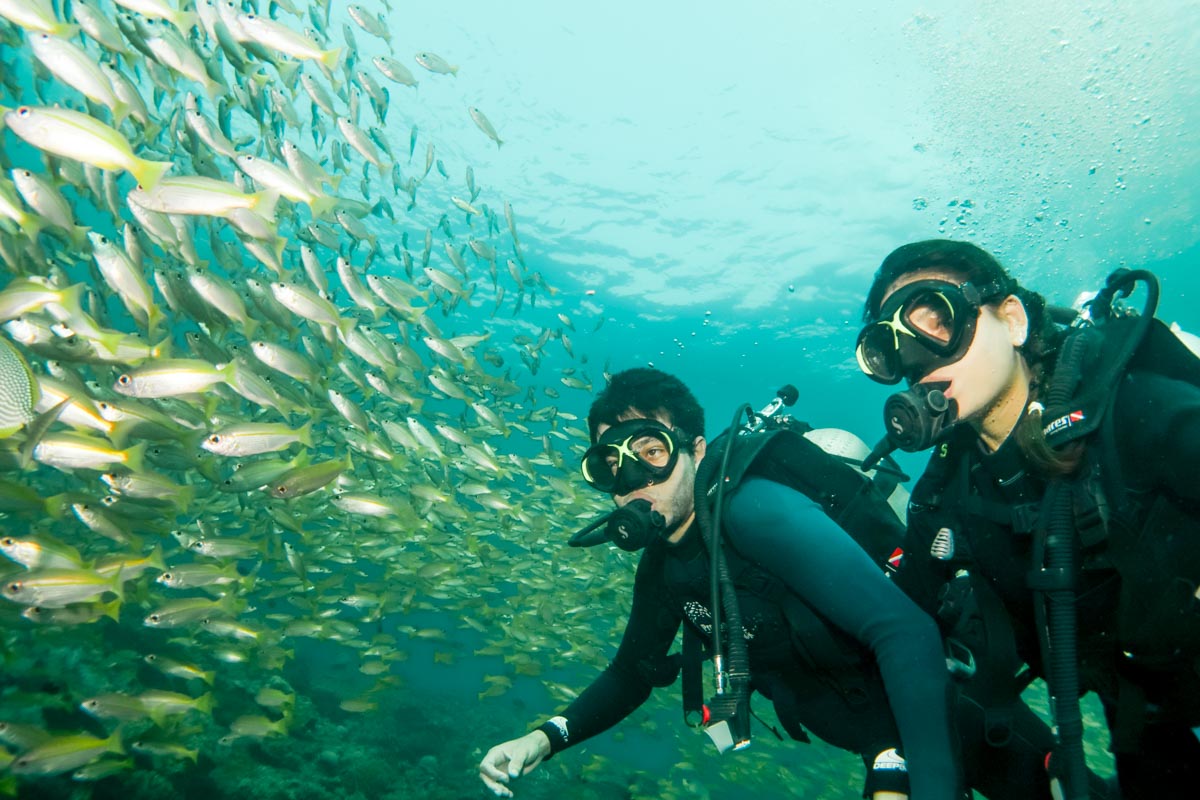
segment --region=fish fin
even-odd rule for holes
[[[106,435],[115,448],[122,449],[128,441],[130,434],[137,424],[136,421],[128,420],[119,421],[121,422],[114,423]]]
[[[186,514],[189,506],[194,499],[195,493],[195,487],[191,485],[187,485],[180,490],[176,499],[178,505],[181,513]]]
[[[122,563],[115,574],[112,582],[111,591],[116,594],[118,599],[122,602],[124,599],[124,580],[121,578],[124,570],[124,564]]]
[[[309,205],[311,212],[314,217],[326,218],[339,202],[340,198],[328,195],[323,195],[313,200]]]
[[[131,110],[129,105],[123,101],[118,100],[110,110],[113,117],[113,128],[118,130],[124,121],[129,115]]]
[[[344,48],[338,47],[323,51],[319,57],[318,60],[325,69],[331,71],[337,66]]]
[[[213,697],[212,692],[208,692],[196,699],[195,708],[203,713],[211,715],[213,706]]]
[[[181,11],[174,15],[171,20],[186,38],[193,27],[196,27],[199,23],[199,17],[196,12],[188,11]]]
[[[151,554],[147,559],[147,563],[154,568],[165,572],[167,568],[163,559],[163,552],[161,542],[157,542],[154,547]]]
[[[74,499],[66,492],[46,498],[44,504],[44,508],[47,515],[51,518],[57,520],[64,517]]]
[[[273,222],[275,218],[277,204],[280,196],[277,190],[269,189],[254,193],[256,199],[252,210],[257,214],[269,222]]]
[[[313,442],[311,433],[312,421],[311,419],[298,430],[298,441],[303,445],[310,448],[313,447]]]
[[[115,599],[108,603],[103,603],[99,606],[104,616],[111,618],[115,622],[119,622],[119,613],[122,603],[121,599]]]
[[[286,59],[277,59],[274,64],[282,80],[289,89],[294,89],[300,67],[300,63],[291,61]]]
[[[144,471],[144,463],[145,453],[148,443],[146,442],[141,442],[125,450],[125,466],[133,472],[139,473]]]
[[[159,183],[165,174],[175,163],[170,161],[161,162],[135,158],[134,168],[130,170],[134,175],[140,185],[145,189],[151,189]]]
[[[58,404],[42,413],[26,424],[26,441],[22,444],[20,452],[20,465],[22,470],[28,469],[33,462],[33,452],[45,434],[61,414],[65,407],[71,403],[71,397],[65,397]]]

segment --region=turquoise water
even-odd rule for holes
[[[86,558],[146,556],[160,542],[168,566],[203,562],[167,533],[241,538],[263,546],[256,557],[219,561],[258,581],[226,595],[248,601],[233,617],[264,632],[253,642],[215,637],[195,622],[164,632],[141,624],[164,601],[208,592],[171,592],[147,575],[128,581],[120,622],[35,627],[5,600],[0,718],[63,734],[114,730],[77,709],[85,697],[160,689],[201,697],[207,684],[163,675],[141,659],[158,652],[214,672],[214,710],[126,722],[122,743],[161,742],[195,751],[195,757],[133,751],[131,769],[90,784],[62,775],[0,782],[20,797],[192,796],[453,798],[483,796],[474,768],[485,749],[542,721],[607,663],[624,624],[633,560],[611,552],[564,552],[560,544],[599,504],[574,476],[586,408],[604,373],[649,363],[678,375],[699,395],[714,436],[743,401],[760,408],[784,382],[801,387],[795,413],[819,427],[844,427],[874,442],[885,391],[858,374],[852,352],[864,292],[876,264],[899,243],[936,236],[967,238],[993,251],[1027,284],[1066,305],[1118,266],[1149,266],[1164,282],[1160,317],[1198,331],[1196,191],[1200,181],[1200,6],[1194,3],[1115,4],[887,3],[812,10],[781,2],[728,7],[624,2],[579,9],[466,1],[448,5],[367,7],[386,16],[395,57],[413,71],[418,87],[390,85],[387,123],[377,123],[361,91],[358,123],[380,128],[404,179],[420,181],[412,203],[349,150],[339,196],[390,203],[396,220],[370,213],[361,219],[380,246],[365,270],[366,245],[334,227],[340,250],[364,273],[408,279],[395,247],[413,255],[429,315],[444,337],[486,335],[473,366],[445,359],[420,342],[426,331],[404,313],[385,314],[375,327],[396,341],[406,336],[422,362],[404,388],[424,405],[388,401],[342,378],[332,345],[324,347],[323,376],[367,409],[370,433],[402,456],[389,464],[356,453],[340,489],[375,492],[410,509],[391,525],[339,512],[328,488],[288,503],[257,492],[223,495],[197,466],[155,468],[198,495],[190,509],[127,501],[146,528],[137,545],[97,537],[73,518],[17,509],[0,518],[7,535],[47,531],[79,548]],[[861,767],[855,758],[825,747],[778,743],[761,727],[750,752],[722,759],[680,723],[678,689],[662,690],[618,730],[557,757],[516,785],[518,797],[857,797]],[[317,387],[288,383],[303,408],[282,415],[226,391],[213,396],[219,418],[314,424],[314,462],[350,452],[343,423]],[[0,53],[10,86],[1,104],[81,103],[81,96],[54,78],[34,80],[27,35],[8,25]],[[383,420],[456,426],[497,452],[503,471],[472,466],[460,446],[440,439],[447,458],[385,438]],[[225,220],[205,218],[197,224],[199,255],[234,284],[277,277],[242,249]],[[112,329],[130,333],[139,327],[97,278],[90,257],[43,233],[42,256],[101,297]],[[0,477],[45,495],[69,491],[95,503],[107,493],[96,472],[38,465]],[[176,174],[191,174],[202,154],[230,181],[237,169],[202,145],[144,136],[129,122],[121,129],[140,155],[176,160]],[[118,240],[127,205],[112,211],[86,187],[59,181],[80,222]],[[288,139],[315,154],[310,98],[265,65],[261,80],[292,97],[300,125],[283,124]],[[330,47],[354,38],[363,64],[389,50],[334,5],[328,30]],[[426,230],[433,236],[430,264],[476,289],[457,306],[419,274]],[[507,436],[427,380],[438,369],[512,425]],[[281,203],[285,265],[303,280],[297,249],[309,209]],[[185,102],[137,70],[138,87],[163,128]],[[235,110],[231,132],[244,151],[264,158],[262,115]],[[222,740],[243,714],[288,721],[289,735]],[[68,363],[96,400],[108,398],[121,367]],[[5,166],[48,171],[38,151],[11,132],[1,134]],[[498,280],[468,247],[461,274],[444,251],[471,238],[496,249]],[[168,314],[169,337],[182,357],[197,320],[183,311]],[[269,324],[261,336],[300,349],[299,334],[321,337],[296,319],[297,331]],[[326,248],[318,248],[343,315],[356,316]],[[468,166],[494,225],[452,204],[470,196]],[[431,73],[414,63],[416,52],[434,52],[459,68],[456,76]],[[288,715],[253,700],[264,686],[296,695]],[[484,507],[462,488],[479,481],[517,511]],[[147,248],[147,266],[181,264],[180,252],[157,244]],[[209,325],[220,345],[246,345],[239,324]],[[200,85],[168,70],[165,74],[217,118]],[[500,148],[473,123],[467,108],[482,109],[504,143]],[[300,550],[312,574],[297,580],[281,543]],[[207,240],[214,231],[239,258],[219,260]],[[30,240],[5,219],[5,246],[23,248]],[[279,9],[259,9],[299,30],[311,23]],[[447,498],[431,504],[412,490],[430,485]],[[261,512],[292,512],[299,532]],[[288,626],[332,620],[315,636]],[[197,30],[190,46],[206,55],[212,43]],[[350,593],[369,597],[366,607],[341,602]],[[503,215],[512,204],[519,247]],[[135,182],[117,176],[121,203]],[[519,256],[518,283],[504,263]],[[49,368],[27,350],[35,373]],[[223,660],[229,646],[246,661]]]

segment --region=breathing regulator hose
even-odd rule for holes
[[[731,454],[737,438],[738,424],[743,414],[752,410],[747,404],[739,407],[727,432],[719,467],[714,459],[702,459],[695,478],[696,518],[710,555],[711,567],[710,589],[712,594],[713,630],[712,634],[716,695],[709,703],[711,720],[706,727],[719,749],[741,749],[750,745],[750,678],[749,659],[742,631],[742,623],[735,588],[723,555],[720,529],[725,479]],[[722,742],[714,730],[723,724],[728,725],[728,739]],[[718,614],[722,614],[727,627],[727,643],[721,633],[721,620]],[[711,507],[708,501],[710,493],[715,496]],[[718,477],[714,486],[713,475]]]
[[[1044,564],[1044,569],[1031,575],[1031,586],[1043,596],[1044,602],[1035,604],[1038,625],[1046,631],[1043,659],[1046,666],[1059,742],[1058,748],[1064,800],[1086,800],[1089,796],[1087,765],[1082,742],[1083,734],[1078,657],[1078,620],[1076,598],[1076,581],[1080,567],[1071,488],[1065,479],[1051,481],[1044,501],[1047,511],[1045,539],[1035,538],[1034,564]],[[1152,322],[1159,298],[1159,286],[1156,276],[1144,270],[1119,270],[1113,273],[1089,309],[1085,324],[1104,323],[1112,316],[1112,301],[1117,296],[1128,296],[1137,280],[1146,281],[1149,291],[1148,299],[1135,331],[1118,357],[1121,363],[1127,363]],[[1082,335],[1067,338],[1047,394],[1047,407],[1063,408],[1072,400],[1081,378],[1087,343]]]

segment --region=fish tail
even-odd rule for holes
[[[124,602],[124,580],[122,576],[123,575],[124,565],[122,564],[114,576],[110,587],[110,591],[117,595],[118,600]]]
[[[126,420],[120,422],[114,423],[108,432],[107,437],[114,446],[119,449],[123,448],[128,441],[132,431],[136,426],[136,422]]]
[[[124,461],[126,467],[132,471],[139,473],[144,471],[144,464],[145,452],[147,448],[147,442],[141,442],[124,451],[125,458]]]
[[[336,206],[339,198],[327,195],[323,195],[313,200],[309,205],[311,211],[314,217],[326,217]],[[334,191],[338,190],[335,184]]]
[[[298,441],[307,447],[313,447],[313,442],[311,434],[312,420],[308,420],[298,431]]]
[[[64,517],[74,500],[69,493],[64,492],[60,494],[49,497],[44,501],[44,509],[46,514],[53,519],[58,520]]]
[[[194,708],[203,713],[211,715],[213,706],[213,699],[212,692],[209,692],[196,699]]]
[[[344,48],[338,47],[323,51],[318,59],[322,66],[328,70],[332,70],[337,66]]]
[[[172,17],[171,21],[178,27],[180,31],[185,37],[190,33],[191,29],[199,23],[199,17],[196,12],[188,11],[180,11]]]
[[[20,224],[20,228],[31,241],[35,243],[41,231],[47,226],[47,222],[35,214],[26,214],[23,221]]]
[[[90,250],[90,243],[87,237],[87,233],[92,229],[87,226],[74,226],[67,232],[73,246],[80,251],[85,251]]]
[[[337,324],[337,328],[343,337],[349,334],[354,329],[357,324],[357,319],[352,317],[342,317]]]
[[[300,67],[300,63],[284,59],[280,59],[274,62],[276,69],[284,83],[288,86],[289,89],[294,89]]]
[[[109,603],[104,603],[100,605],[100,609],[103,615],[109,617],[115,622],[119,622],[119,613],[122,603],[121,599],[115,599]]]
[[[121,723],[104,742],[107,751],[120,754],[124,754],[126,751],[122,743],[122,737],[124,733],[125,723]]]
[[[176,500],[181,514],[186,514],[189,506],[194,499],[195,491],[195,486],[189,485],[181,488],[177,495]]]
[[[158,184],[166,173],[174,164],[170,161],[160,162],[147,160],[135,157],[132,172],[140,185],[145,189],[149,190]]]
[[[270,222],[274,220],[277,204],[280,196],[277,190],[268,189],[255,193],[254,197],[256,198],[253,207],[253,212]]]
[[[167,568],[163,559],[163,552],[161,542],[157,542],[151,554],[147,558],[147,564],[160,571],[165,572]]]
[[[130,106],[123,101],[117,100],[110,110],[113,116],[113,127],[119,129],[121,125],[130,114],[131,110]]]

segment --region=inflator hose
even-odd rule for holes
[[[1064,800],[1087,800],[1089,776],[1082,742],[1083,725],[1079,699],[1081,692],[1078,664],[1078,622],[1075,589],[1075,581],[1079,570],[1072,493],[1066,480],[1058,479],[1050,482],[1044,502],[1047,513],[1045,544],[1035,543],[1034,564],[1044,564],[1044,582],[1039,588],[1043,601],[1035,605],[1038,625],[1047,631],[1043,657],[1054,704],[1054,715],[1058,732]],[[1156,276],[1144,270],[1120,270],[1110,275],[1103,290],[1097,296],[1095,311],[1102,324],[1112,313],[1112,301],[1119,295],[1128,295],[1139,279],[1147,284],[1148,298],[1134,331],[1116,357],[1117,364],[1127,364],[1144,338],[1157,310],[1160,290]],[[1067,338],[1047,394],[1047,407],[1064,408],[1074,395],[1081,379],[1084,359],[1087,354],[1087,340],[1082,335]],[[1117,370],[1108,394],[1111,399],[1124,370]]]
[[[703,459],[697,471],[695,482],[696,501],[695,506],[697,522],[709,551],[713,569],[712,587],[713,635],[714,653],[721,654],[721,625],[717,616],[719,607],[724,613],[729,635],[726,646],[728,653],[726,671],[730,678],[730,689],[739,701],[748,701],[750,672],[748,655],[742,631],[742,624],[736,592],[723,555],[720,536],[720,516],[724,490],[725,476],[730,454],[736,437],[737,423],[744,411],[749,410],[749,406],[742,406],[738,410],[727,433],[715,490],[715,501],[710,508],[708,494],[713,475],[717,468],[716,459],[710,458]]]
[[[1050,482],[1044,502],[1047,510],[1046,534],[1044,540],[1035,539],[1034,564],[1043,566],[1052,583],[1041,587],[1042,602],[1034,604],[1038,625],[1046,631],[1043,656],[1059,739],[1060,774],[1062,779],[1064,800],[1088,800],[1088,775],[1082,740],[1083,729],[1080,702],[1077,613],[1074,583],[1077,573],[1072,497],[1067,482],[1061,479]],[[1076,390],[1082,371],[1083,360],[1087,351],[1085,338],[1077,336],[1067,339],[1047,395],[1047,404],[1056,408],[1068,402]]]

